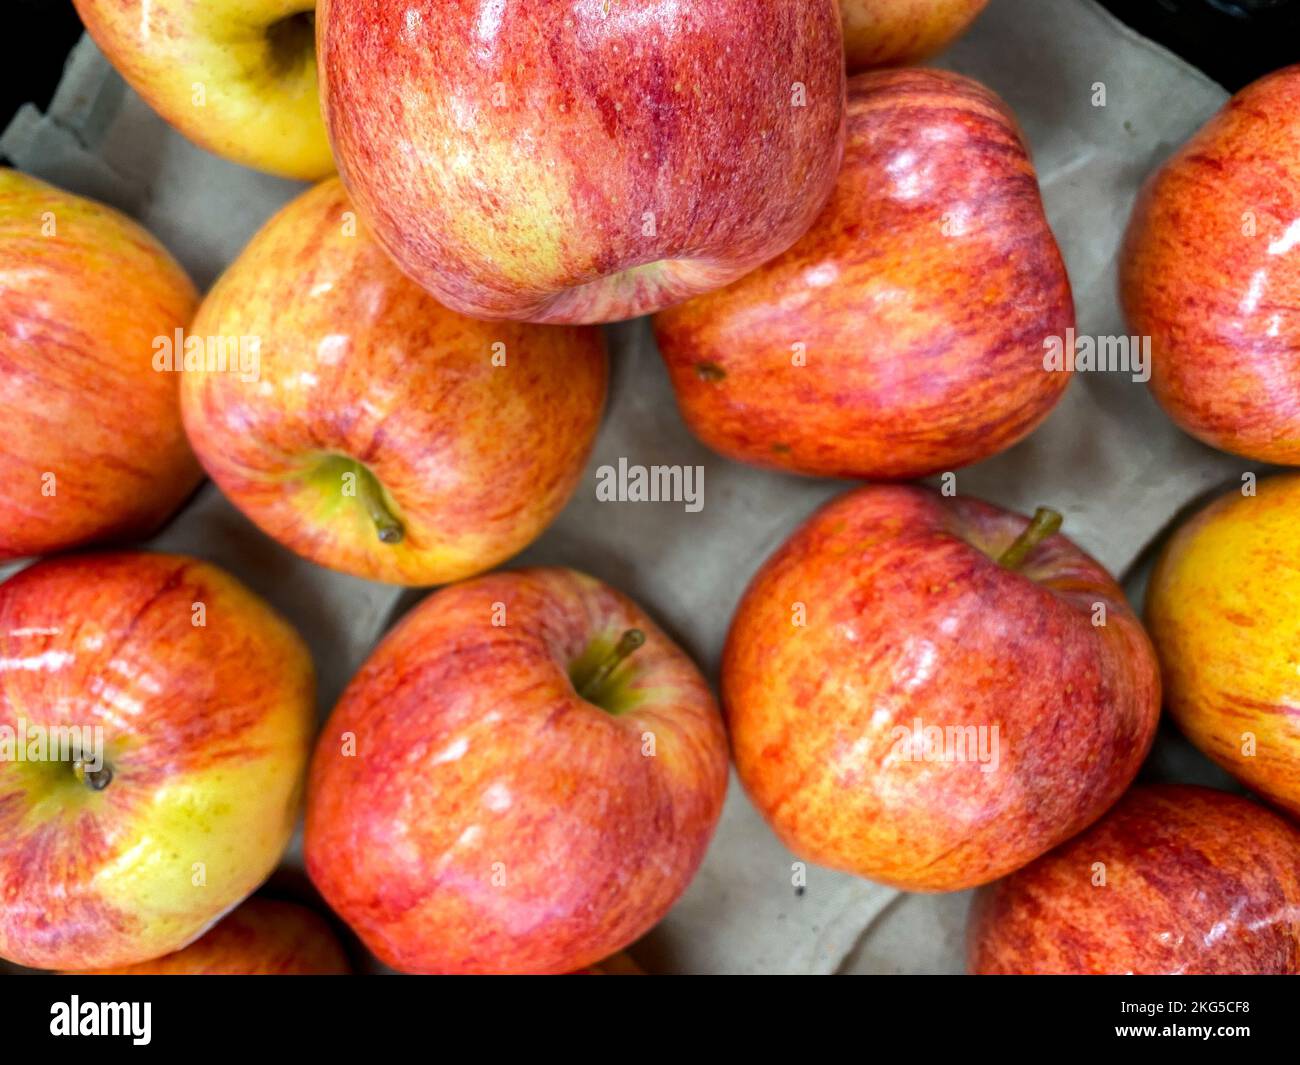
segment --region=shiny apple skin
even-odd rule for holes
[[[311,660],[299,636],[262,601],[217,567],[181,556],[107,552],[37,562],[0,585],[0,726],[102,726],[105,760],[114,777],[101,792],[89,789],[64,762],[0,761],[0,956],[24,966],[61,970],[120,967],[182,949],[255,889],[277,864],[295,825],[314,725],[314,680]],[[195,603],[205,604],[206,626],[193,625]]]
[[[844,82],[841,30],[835,0],[713,0],[706,4],[659,0],[580,0],[562,5],[547,0],[405,0],[323,0],[318,6],[318,46],[323,74],[323,109],[340,170],[362,213],[401,268],[447,306],[474,317],[576,323],[629,319],[731,282],[788,247],[808,228],[831,191],[842,154]],[[804,88],[807,105],[795,107],[796,83]]]
[[[1300,65],[1261,78],[1232,98],[1222,110],[1148,180],[1137,200],[1121,254],[1121,297],[1132,332],[1152,338],[1152,393],[1166,412],[1182,429],[1215,448],[1255,460],[1300,466]],[[1245,233],[1253,218],[1254,236]]]
[[[1159,713],[1159,671],[1148,639],[1106,570],[1060,534],[1041,542],[1016,573],[994,562],[1028,524],[1023,517],[972,499],[943,497],[918,487],[870,486],[841,495],[811,517],[760,569],[742,598],[728,634],[722,665],[722,698],[738,774],[755,806],[783,842],[801,858],[906,890],[951,891],[986,883],[1025,864],[1095,821],[1130,784],[1152,742]],[[898,752],[894,727],[910,729],[918,718],[924,727],[986,726],[989,750],[996,724],[1000,754],[996,771],[982,772],[978,760],[909,761]],[[1095,602],[1106,607],[1106,625],[1091,624]],[[796,604],[804,604],[805,624],[797,626]]]
[[[252,385],[231,372],[185,372],[181,389],[185,426],[202,464],[228,497],[269,535],[318,564],[371,579],[406,585],[445,583],[488,569],[524,548],[554,519],[574,491],[598,430],[606,392],[607,362],[603,337],[597,328],[478,322],[448,311],[400,273],[355,217],[340,181],[331,178],[294,201],[264,227],[203,302],[191,332],[198,336],[260,337],[261,380]],[[323,485],[311,473],[331,453],[364,462],[387,490],[406,531],[401,544],[383,543],[364,507],[342,495],[342,477]],[[504,345],[505,365],[493,365],[494,345]]]
[[[90,975],[347,975],[351,971],[344,951],[326,921],[303,906],[254,897],[245,902],[196,941],[175,954],[117,969],[94,970]]]
[[[1296,523],[1300,510],[1300,475],[1286,474],[1259,481],[1255,497],[1244,497],[1239,490],[1221,497],[1180,526],[1164,547],[1148,585],[1146,607],[1148,626],[1161,663],[1168,711],[1179,727],[1202,752],[1259,794],[1300,817],[1300,677],[1295,659],[1300,642],[1300,539]],[[1250,737],[1254,753],[1244,753]]]
[[[194,490],[202,476],[182,430],[175,377],[152,370],[153,339],[189,325],[198,296],[186,273],[149,233],[118,212],[10,169],[0,168],[0,408],[8,412],[8,426],[0,442],[0,562],[106,540],[134,538],[152,533]],[[47,222],[54,226],[53,235],[42,235]],[[53,484],[54,495],[44,495],[44,485]]]
[[[968,966],[974,974],[1172,975],[1237,974],[1300,974],[1300,833],[1283,819],[1246,799],[1205,788],[1179,784],[1135,787],[1094,827],[1004,880],[981,891],[973,906],[968,933]],[[1094,886],[1098,862],[1105,866],[1106,886]]]
[[[937,70],[898,70],[861,75],[849,80],[847,154],[833,197],[810,231],[784,254],[729,287],[657,314],[654,328],[685,421],[702,442],[730,458],[760,466],[822,476],[873,479],[911,479],[964,466],[1001,451],[1027,436],[1059,402],[1071,375],[1044,369],[1044,338],[1064,335],[1076,323],[1069,278],[1044,212],[1035,172],[1014,117],[999,98],[971,79]]]
[[[313,12],[315,0],[144,0],[72,0],[89,34],[130,86],[179,132],[206,150],[237,163],[288,178],[313,181],[334,171],[331,153],[320,110],[315,54],[310,26],[304,21],[287,44],[281,61],[267,30],[283,19]],[[196,84],[204,88],[203,102],[195,103]]]
[[[441,590],[424,601],[384,640],[347,689],[318,741],[310,775],[305,851],[309,874],[328,902],[383,962],[404,972],[560,974],[584,969],[625,947],[652,927],[683,892],[699,866],[720,813],[727,781],[726,739],[715,701],[696,667],[633,602],[592,578],[565,569],[533,569],[493,574]],[[630,627],[643,630],[647,642],[619,668],[631,704],[616,716],[578,696],[567,670],[593,640],[615,640]],[[342,754],[347,735],[355,735],[355,757]],[[654,735],[654,757],[642,754],[647,732]],[[506,625],[491,623],[500,610]]]
[[[847,69],[850,74],[873,67],[914,64],[937,54],[963,34],[987,5],[988,0],[839,0],[843,21]]]

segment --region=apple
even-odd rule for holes
[[[559,974],[582,970],[620,950],[651,928],[683,892],[701,861],[721,811],[728,771],[725,734],[714,700],[698,669],[633,602],[601,582],[570,570],[542,568],[491,574],[439,590],[420,604],[385,638],[346,690],[320,736],[310,771],[305,841],[306,869],[325,899],[384,963],[405,972],[463,974],[506,973]]]
[[[979,885],[1011,872],[1092,823],[1123,794],[1152,743],[1159,712],[1159,672],[1149,641],[1109,573],[1065,537],[1053,534],[1061,515],[1042,507],[1032,521],[972,498],[947,498],[920,487],[869,486],[841,495],[815,514],[762,566],[743,596],[729,630],[722,662],[722,699],[738,774],[756,808],[786,845],[801,858],[906,890],[951,891]]]
[[[96,970],[91,974],[108,975],[347,975],[350,971],[345,953],[326,921],[303,906],[254,897],[245,902],[196,941],[174,954],[116,969]]]
[[[264,227],[204,300],[190,332],[201,338],[223,338],[232,352],[241,343],[251,357],[197,367],[181,376],[184,423],[199,460],[227,496],[268,534],[313,562],[371,579],[409,585],[444,583],[488,569],[527,546],[562,509],[578,482],[599,425],[606,388],[606,353],[599,329],[472,321],[444,308],[400,273],[356,219],[342,185],[333,178],[293,201]]]
[[[174,375],[153,371],[154,342],[190,324],[198,295],[182,269],[150,234],[118,212],[10,169],[0,167],[0,259],[5,269],[0,294],[0,401],[9,423],[0,446],[0,562],[59,551],[98,541],[148,536],[177,509],[198,484],[202,472],[184,440]]]
[[[1161,666],[1168,710],[1177,725],[1201,751],[1256,792],[1300,817],[1300,675],[1295,652],[1300,643],[1300,544],[1295,535],[1296,514],[1300,513],[1300,474],[1286,474],[1259,481],[1256,494],[1227,493],[1180,526],[1164,547],[1147,588],[1146,615]]]
[[[834,195],[810,231],[789,250],[732,285],[657,314],[654,328],[685,422],[704,443],[728,457],[761,466],[823,476],[871,479],[911,479],[964,466],[1001,451],[1028,435],[1051,411],[1069,383],[1069,374],[1044,369],[1044,338],[1065,335],[1075,324],[1070,282],[1045,216],[1035,173],[1014,116],[993,93],[968,78],[938,70],[902,70],[863,74],[849,80],[847,152]]]
[[[311,659],[301,639],[270,607],[219,568],[187,557],[127,552],[72,556],[39,562],[0,584],[0,957],[35,968],[82,970],[128,966],[184,948],[254,890],[275,867],[292,833],[299,810],[314,723],[314,683]]]
[[[850,74],[871,67],[913,64],[937,54],[962,35],[987,5],[988,0],[839,0],[843,23],[847,66]]]
[[[841,33],[835,0],[713,0],[706,4],[661,0],[522,1],[489,5],[412,0],[396,5],[366,0],[322,0],[317,9],[323,109],[341,173],[363,216],[402,269],[448,307],[474,317],[582,324],[631,318],[731,282],[789,247],[808,228],[830,193],[842,154],[844,82]]]
[[[1259,461],[1300,466],[1300,240],[1300,69],[1300,64],[1274,73],[1243,89],[1147,181],[1135,204],[1120,258],[1121,298],[1132,331],[1151,340],[1153,395],[1181,428],[1213,447]]]
[[[169,123],[202,148],[237,163],[288,178],[314,180],[333,172],[333,162],[320,110],[315,52],[315,0],[72,0],[89,34],[129,85]]]
[[[970,971],[977,974],[1167,975],[1188,974],[1300,974],[1300,833],[1288,822],[1246,799],[1202,787],[1157,785],[1132,788],[1100,822],[1064,845],[980,893],[973,906],[968,931]]]
[[[576,975],[602,975],[625,976],[646,975],[645,971],[625,952],[619,952],[588,968],[579,971]]]

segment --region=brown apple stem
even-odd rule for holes
[[[578,694],[587,699],[593,701],[603,684],[621,663],[646,642],[644,631],[637,629],[629,629],[623,633],[616,645],[578,689]]]
[[[73,770],[78,780],[95,791],[102,791],[110,784],[113,778],[112,770],[108,766],[104,765],[97,769],[91,769],[85,760],[78,758],[73,761]]]
[[[357,497],[362,504],[375,526],[379,540],[386,544],[399,544],[404,538],[404,527],[389,509],[384,497],[383,491],[377,479],[371,471],[360,463],[353,463],[356,479]]]
[[[1048,507],[1039,507],[1028,525],[1011,545],[999,557],[998,564],[1004,568],[1017,569],[1037,545],[1060,529],[1064,518],[1060,513]]]

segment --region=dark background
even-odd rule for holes
[[[1108,9],[1146,36],[1155,39],[1193,63],[1230,90],[1235,90],[1264,73],[1300,61],[1300,0],[1100,0]],[[70,0],[4,0],[4,45],[0,47],[0,130],[6,125],[22,102],[32,101],[44,110],[59,80],[65,56],[81,34],[80,23]]]

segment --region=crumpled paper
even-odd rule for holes
[[[646,320],[609,327],[614,375],[606,420],[578,493],[553,527],[516,562],[580,567],[624,590],[656,615],[714,679],[730,614],[750,575],[798,522],[845,485],[753,470],[712,455],[688,434],[679,416]],[[1131,204],[1142,178],[1222,104],[1226,92],[1164,50],[1137,36],[1090,0],[995,0],[969,33],[937,63],[972,76],[998,91],[1016,111],[1032,147],[1050,219],[1070,268],[1082,336],[1126,335],[1116,296],[1116,254]],[[702,870],[677,907],[632,952],[651,972],[960,972],[967,895],[911,896],[799,862],[770,834],[734,779],[722,820]],[[268,216],[303,187],[226,163],[196,148],[162,122],[116,75],[88,39],[75,50],[48,114],[27,106],[0,138],[0,150],[22,170],[117,206],[144,223],[178,256],[201,287],[208,287]],[[1182,508],[1247,467],[1182,435],[1157,408],[1144,386],[1124,373],[1078,373],[1060,407],[1031,438],[1005,454],[957,473],[957,489],[1026,512],[1047,503],[1063,511],[1066,533],[1119,575],[1140,574],[1139,562]],[[422,595],[317,569],[261,535],[209,483],[150,547],[199,555],[234,572],[291,619],[310,643],[319,669],[322,716],[392,620]],[[595,470],[622,458],[633,464],[702,465],[705,506],[691,513],[680,503],[599,502]],[[1149,770],[1161,775],[1222,783],[1221,776],[1173,735],[1163,735]],[[310,897],[297,840],[272,883],[277,890]]]

